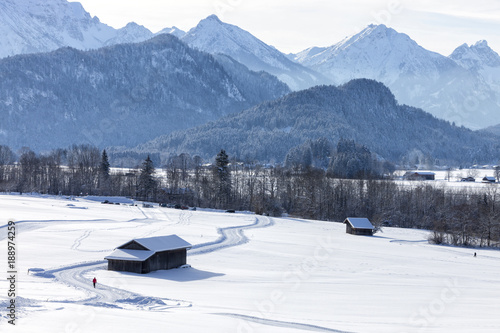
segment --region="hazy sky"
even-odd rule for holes
[[[485,39],[494,50],[500,53],[500,0],[350,0],[191,0],[80,0],[85,9],[93,16],[97,16],[104,23],[119,28],[132,21],[142,25],[155,32],[167,27],[175,26],[186,31],[195,26],[202,19],[214,13],[223,21],[235,25],[248,31],[266,43],[274,46],[284,53],[297,52],[312,46],[328,46],[336,43],[345,37],[358,32],[371,23],[384,24],[408,35],[423,47],[448,56],[455,48],[464,43],[472,44],[479,40]]]

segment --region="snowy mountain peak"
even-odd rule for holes
[[[145,27],[134,22],[130,22],[124,27],[118,30],[116,36],[106,41],[104,45],[112,45],[126,43],[140,42],[148,39],[153,37],[153,33]]]
[[[500,67],[500,56],[494,50],[490,48],[486,40],[482,40],[477,42],[470,48],[481,58],[481,59],[485,64],[491,67]]]
[[[348,41],[352,42],[365,39],[370,39],[374,41],[385,39],[386,40],[391,40],[395,39],[404,40],[407,42],[409,41],[413,42],[409,36],[405,34],[397,32],[397,31],[382,24],[378,25],[371,24],[364,29],[360,32],[352,36],[345,38],[344,41]]]
[[[47,52],[65,46],[69,46],[80,49],[96,48],[102,46],[103,42],[115,36],[116,30],[111,27],[101,23],[97,17],[92,18],[90,14],[86,12],[79,2],[68,2],[64,0],[16,0],[0,1],[0,33],[3,37],[0,41],[0,57],[24,53]]]
[[[326,83],[319,74],[292,61],[279,51],[273,47],[266,44],[248,32],[234,25],[222,22],[216,15],[211,15],[200,21],[198,25],[188,31],[181,39],[191,46],[206,52],[213,54],[222,54],[227,55],[255,71],[266,71],[276,76],[295,90],[303,89],[314,85]]]
[[[300,63],[306,59],[314,56],[322,52],[327,48],[324,47],[311,47],[309,48],[304,50],[296,54],[290,54],[287,56],[291,59]]]
[[[118,30],[100,22],[98,18],[90,15],[79,2],[69,2],[65,0],[0,0],[0,33],[2,37],[0,41],[0,58],[20,54],[46,52],[67,46],[82,50],[97,48],[118,43],[140,42],[152,37],[153,35],[148,29],[135,23],[130,23]]]
[[[363,77],[380,80],[387,84],[394,83],[402,73],[407,71],[418,72],[417,68],[427,71],[426,65],[430,65],[429,58],[443,57],[425,50],[421,47],[407,35],[396,31],[383,25],[370,25],[355,35],[348,37],[336,44],[324,49],[309,49],[298,54],[295,60],[320,72],[329,72],[335,79],[335,83],[340,84],[355,78]]]
[[[479,70],[485,67],[500,67],[500,56],[495,51],[490,48],[486,40],[481,40],[470,46],[463,44],[453,51],[453,52],[449,57],[458,63],[462,66],[468,69],[472,69]]]
[[[368,78],[382,82],[390,88],[399,102],[420,107],[436,116],[473,128],[483,127],[492,122],[498,122],[500,118],[499,106],[496,101],[500,83],[500,58],[483,40],[469,47],[465,44],[456,49],[452,56],[447,57],[425,49],[407,35],[384,25],[370,25],[358,33],[317,53],[310,49],[296,56],[295,60],[325,75],[331,75],[336,84],[342,84],[356,78]],[[468,100],[474,100],[474,113],[469,109]],[[479,109],[490,118],[475,116]]]
[[[214,14],[210,15],[199,23],[204,22],[210,21],[208,22],[216,22],[220,24],[223,24],[223,22],[219,19],[217,15]]]
[[[239,35],[246,32],[238,27],[227,23],[222,22],[214,13],[199,22],[197,26],[189,30],[187,33],[188,34],[195,31],[205,30],[204,29],[215,32],[218,31],[226,31],[230,33],[235,33]]]
[[[380,25],[374,25],[370,25],[359,33],[351,37],[346,38],[344,45],[350,45],[355,42],[362,41],[368,41],[371,43],[381,43],[387,42],[393,46],[402,46],[397,43],[407,43],[414,47],[419,45],[415,42],[406,34],[397,32],[397,31],[382,24]]]
[[[165,28],[160,31],[156,33],[156,35],[163,34],[170,34],[175,36],[178,38],[182,38],[186,33],[186,32],[174,26],[170,28],[170,27]]]
[[[479,40],[481,41],[477,41],[473,46],[479,48],[489,48],[489,46],[486,40]]]

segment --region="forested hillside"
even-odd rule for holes
[[[309,140],[324,138],[334,145],[342,138],[352,140],[367,147],[381,157],[394,162],[409,163],[456,164],[476,162],[476,163],[497,161],[500,154],[500,146],[498,138],[490,134],[476,132],[462,127],[458,127],[416,108],[398,104],[390,90],[382,84],[369,79],[357,79],[338,87],[332,86],[320,86],[293,93],[273,101],[263,103],[238,114],[185,131],[179,131],[167,136],[163,136],[138,147],[136,151],[158,152],[166,155],[183,153],[198,154],[206,158],[212,157],[218,148],[224,148],[231,155],[241,159],[254,159],[262,161],[283,162],[289,150]]]
[[[132,146],[170,132],[195,126],[231,113],[243,110],[264,101],[282,96],[290,91],[286,85],[267,73],[252,72],[242,65],[220,63],[211,55],[192,49],[172,35],[164,34],[142,43],[117,45],[90,51],[81,51],[70,48],[64,48],[50,53],[16,56],[0,60],[0,143],[16,149],[26,146],[36,150],[44,150],[86,143],[100,147],[113,146]]]

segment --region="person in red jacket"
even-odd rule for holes
[[[97,281],[95,277],[94,277],[92,281],[94,286],[95,289],[96,283]]]

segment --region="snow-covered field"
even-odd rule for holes
[[[343,224],[285,218],[272,218],[248,214],[181,210],[124,205],[105,205],[96,200],[10,195],[0,195],[0,271],[7,273],[7,221],[16,220],[17,271],[16,326],[8,324],[6,315],[9,298],[7,294],[8,280],[0,279],[0,332],[396,332],[500,332],[500,251],[428,245],[426,231],[388,228],[372,237],[346,235]],[[176,234],[195,246],[188,253],[189,268],[153,272],[145,275],[107,271],[104,256],[131,238]],[[91,281],[95,275],[98,282],[95,290]]]

